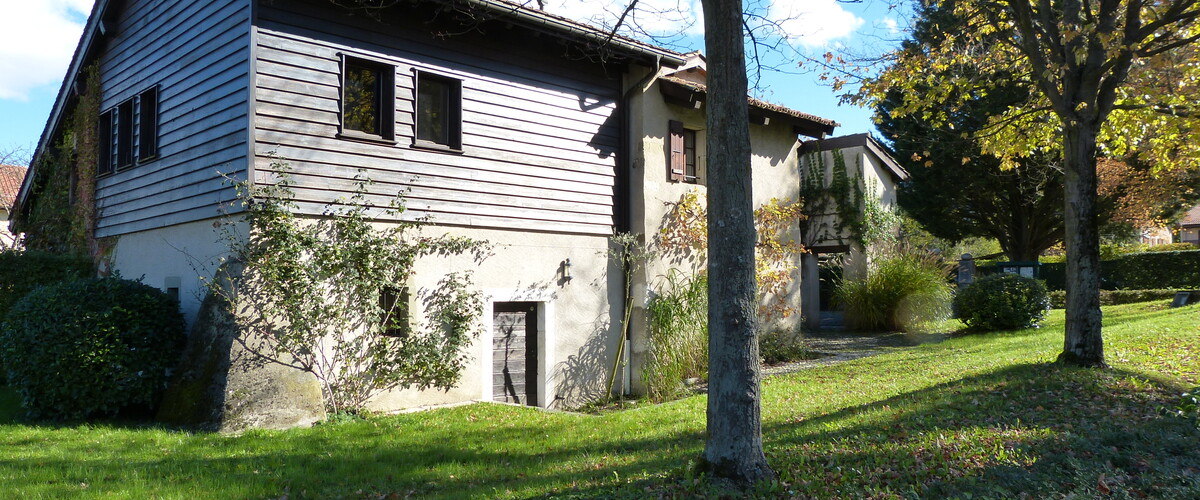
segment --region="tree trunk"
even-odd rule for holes
[[[1096,139],[1097,126],[1091,126],[1086,122],[1065,120],[1064,141],[1065,198],[1066,284],[1066,325],[1064,349],[1058,358],[1059,361],[1077,365],[1106,367],[1103,354],[1102,323],[1099,296],[1100,274],[1099,244],[1096,199],[1097,194]]]
[[[753,216],[747,95],[741,0],[703,0],[708,71],[707,124],[708,175],[709,377],[707,416],[707,439],[703,458],[706,468],[713,476],[730,479],[743,484],[774,477],[762,449],[760,413],[760,381],[756,314],[757,306],[754,247],[756,239]]]

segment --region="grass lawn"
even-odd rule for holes
[[[759,488],[757,495],[829,498],[952,497],[1037,498],[1063,495],[1200,499],[1200,433],[1189,420],[1160,416],[1157,409],[1178,400],[1179,393],[1200,384],[1200,306],[1169,310],[1159,303],[1105,307],[1106,347],[1112,371],[1073,369],[1050,364],[1062,346],[1062,310],[1054,311],[1042,329],[968,336],[765,380],[762,416],[766,454],[782,479]],[[132,498],[402,498],[407,496],[456,498],[595,497],[686,497],[719,494],[689,473],[703,445],[705,398],[700,396],[661,405],[590,416],[484,404],[283,431],[259,431],[227,436],[115,425],[29,425],[12,419],[13,395],[0,392],[0,437],[0,496],[27,498],[97,497]]]

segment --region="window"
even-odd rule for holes
[[[383,326],[382,334],[386,336],[404,338],[410,333],[409,309],[410,295],[407,287],[395,288],[388,287],[381,290],[379,305],[383,312],[382,320]]]
[[[682,122],[671,120],[668,125],[669,133],[668,145],[669,149],[668,166],[669,180],[677,182],[699,183],[699,177],[697,139],[697,131],[684,128]]]
[[[388,64],[351,57],[344,57],[343,62],[341,135],[354,138],[390,141],[394,139],[394,67]]]
[[[98,173],[106,174],[154,159],[158,153],[158,87],[153,87],[130,98],[101,114],[97,127],[97,145]]]
[[[138,129],[138,161],[146,161],[157,156],[158,122],[158,87],[153,87],[139,94]]]
[[[414,145],[444,149],[460,150],[462,146],[461,137],[461,80],[454,79],[419,71],[416,73]]]

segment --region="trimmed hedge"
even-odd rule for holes
[[[1200,289],[1200,250],[1185,250],[1181,251],[1129,253],[1101,263],[1101,289],[1108,290],[1196,289]],[[1051,290],[1064,290],[1066,281],[1065,273],[1066,263],[1044,263],[1040,265],[1039,277],[1046,282],[1047,288]]]
[[[90,258],[82,255],[63,255],[37,251],[21,251],[7,250],[0,253],[0,321],[13,304],[37,287],[72,279],[94,276],[94,264]]]
[[[90,258],[82,255],[65,255],[36,251],[0,250],[0,322],[2,322],[8,311],[16,302],[38,287],[66,280],[94,276],[94,264]],[[6,382],[6,371],[0,362],[0,385]]]
[[[183,318],[177,301],[159,290],[139,282],[110,277],[68,281],[39,288],[28,294],[12,307],[0,331],[0,356],[8,368],[10,385],[20,394],[23,406],[32,418],[75,419],[98,415],[112,416],[125,409],[151,409],[168,379],[168,372],[177,362],[184,343]]]
[[[1174,296],[1177,290],[1169,289],[1151,289],[1147,290],[1100,290],[1100,305],[1114,305],[1161,300],[1170,301]],[[1051,308],[1060,309],[1065,308],[1065,290],[1056,290],[1050,292]]]
[[[1049,300],[1046,288],[1039,280],[1009,273],[1001,273],[987,276],[975,282],[958,292],[953,301],[954,314],[972,329],[979,330],[1010,330],[1034,327],[1040,323],[1049,307]]]

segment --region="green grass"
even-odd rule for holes
[[[766,454],[782,479],[755,491],[758,495],[833,498],[945,497],[1092,496],[1171,498],[1200,498],[1200,431],[1188,420],[1159,416],[1158,408],[1177,400],[1179,393],[1200,384],[1200,307],[1167,310],[1160,305],[1136,304],[1105,308],[1107,353],[1113,369],[1103,371],[1068,368],[1050,364],[1062,346],[1062,311],[1054,311],[1042,329],[968,336],[765,380],[762,416]],[[109,498],[372,498],[430,497],[434,498],[621,497],[687,497],[719,494],[689,472],[703,447],[705,398],[700,396],[659,405],[589,416],[484,404],[299,429],[227,436],[115,425],[31,425],[8,420],[0,423],[0,496],[30,498],[94,497]],[[14,403],[12,396],[0,394],[0,406]]]

